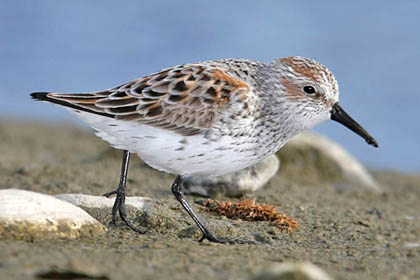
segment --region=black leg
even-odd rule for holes
[[[184,195],[182,189],[182,177],[178,175],[175,180],[172,186],[172,191],[176,198],[194,221],[199,228],[203,234],[199,241],[200,242],[206,239],[212,242],[221,243],[226,243],[233,244],[237,243],[242,244],[255,244],[259,242],[253,241],[248,241],[237,239],[222,239],[217,237],[208,229],[189,204]]]
[[[121,172],[119,185],[117,189],[108,193],[104,194],[104,196],[108,197],[112,195],[116,194],[116,198],[112,210],[112,224],[115,225],[117,217],[117,210],[119,213],[121,218],[128,227],[134,231],[142,234],[145,233],[145,230],[142,230],[133,225],[131,221],[127,218],[125,203],[125,193],[126,185],[130,154],[131,153],[124,149],[123,158]]]

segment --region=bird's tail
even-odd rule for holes
[[[34,92],[30,94],[33,99],[39,101],[45,101],[59,105],[77,110],[83,111],[108,117],[114,118],[114,115],[106,113],[103,108],[98,108],[95,104],[97,100],[103,97],[88,93],[66,94],[55,93],[49,92]]]

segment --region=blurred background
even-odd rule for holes
[[[0,117],[3,121],[16,119],[46,122],[71,122],[81,127],[82,123],[62,108],[30,100],[29,93],[35,91],[85,92],[109,88],[169,66],[218,58],[245,58],[266,61],[281,57],[297,55],[313,58],[331,69],[339,82],[342,106],[378,140],[381,149],[375,149],[365,144],[363,140],[335,122],[328,122],[314,129],[338,142],[369,167],[414,172],[420,172],[420,140],[419,117],[420,93],[420,1],[192,1],[89,1],[81,0],[63,1],[51,0],[35,1],[1,0],[0,6]]]

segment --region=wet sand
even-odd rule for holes
[[[420,247],[415,245],[420,243],[420,175],[403,174],[390,171],[373,171],[374,177],[386,193],[379,194],[358,188],[338,188],[333,184],[325,182],[312,173],[304,174],[305,180],[297,182],[283,170],[294,170],[283,161],[280,172],[263,189],[247,197],[255,197],[257,202],[277,205],[279,210],[299,221],[300,228],[293,234],[282,233],[267,222],[253,222],[227,219],[205,211],[196,204],[193,205],[218,234],[225,236],[239,236],[250,239],[269,241],[270,245],[223,245],[206,242],[198,243],[199,231],[174,199],[170,190],[174,176],[156,171],[148,167],[137,157],[132,157],[127,188],[129,196],[146,196],[158,200],[163,209],[154,217],[141,217],[131,209],[130,214],[137,224],[148,227],[148,233],[141,235],[132,232],[120,222],[103,236],[70,240],[0,240],[0,279],[27,279],[37,276],[52,279],[50,272],[59,271],[62,277],[71,275],[65,273],[80,273],[95,279],[249,279],[274,263],[309,261],[319,266],[336,279],[420,279]],[[0,124],[0,188],[18,188],[50,194],[77,193],[100,195],[115,188],[118,181],[122,152],[111,148],[90,131],[68,125],[28,123],[2,120]],[[109,224],[111,213],[91,208],[90,214],[104,224]],[[200,197],[188,196],[191,203]]]

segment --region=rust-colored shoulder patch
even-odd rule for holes
[[[213,88],[214,94],[214,101],[220,105],[224,105],[228,103],[233,93],[240,93],[245,100],[246,94],[250,89],[248,84],[240,80],[234,78],[223,71],[219,69],[216,69],[212,76],[215,83]]]
[[[227,83],[233,86],[233,90],[244,87],[249,89],[249,85],[246,83],[242,81],[238,80],[227,74],[224,71],[217,69],[214,72],[213,77],[215,80],[219,80]]]

